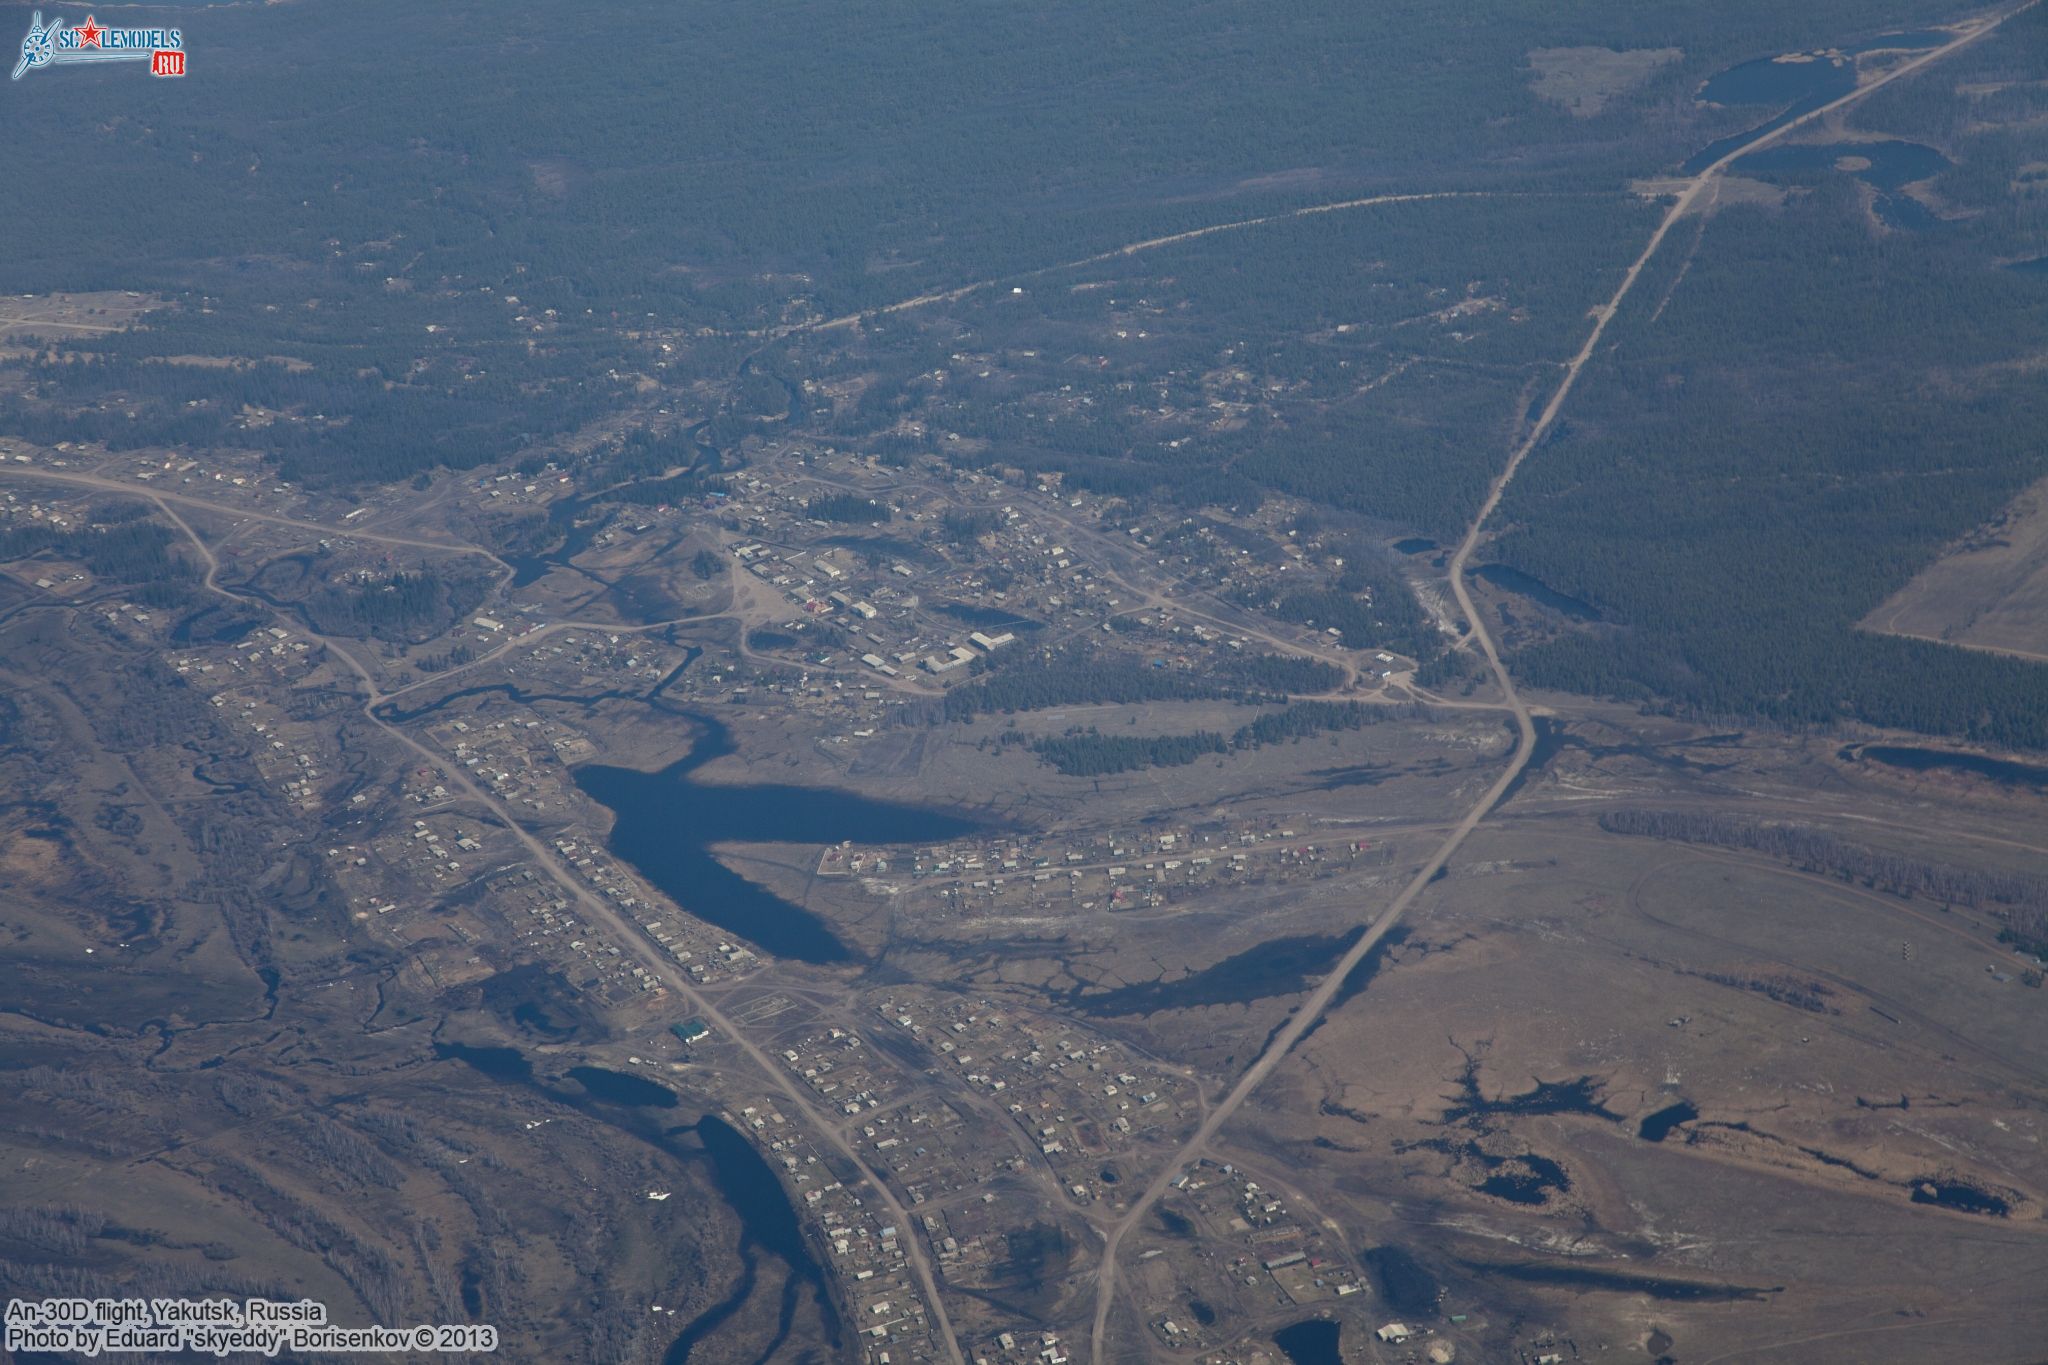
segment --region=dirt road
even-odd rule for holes
[[[592,921],[606,926],[612,940],[698,1015],[743,1052],[794,1111],[864,1179],[876,1204],[898,1228],[912,1228],[907,1210],[834,1123],[819,1111],[790,1075],[734,1024],[620,911],[595,894],[556,859],[554,853],[460,767],[375,713],[384,696],[370,670],[341,644],[293,622],[295,631],[313,638],[359,677],[367,695],[361,711],[369,722],[442,775],[442,779],[492,816],[522,847],[533,861]],[[934,1327],[952,1365],[963,1365],[963,1358],[921,1239],[913,1233],[900,1241],[932,1311]],[[268,605],[220,586],[214,581],[219,565],[214,551],[169,504],[169,495],[146,489],[123,488],[149,500],[191,541],[207,565],[204,587],[216,595],[272,612]]]
[[[1376,206],[1437,200],[1505,197],[1498,193],[1482,191],[1451,192],[1446,191],[1379,195],[1317,204],[1285,212],[1222,223],[1129,243],[1087,256],[1004,276],[980,280],[945,291],[931,292],[855,313],[782,329],[782,334],[843,329],[872,319],[957,300],[1000,285],[1039,278],[1049,274],[1090,266],[1216,235],[1325,214]]]
[[[1097,1302],[1091,1334],[1091,1361],[1103,1365],[1109,1316],[1115,1300],[1118,1252],[1126,1235],[1163,1195],[1175,1177],[1196,1157],[1321,1015],[1348,976],[1387,935],[1434,876],[1445,865],[1526,766],[1534,750],[1535,733],[1530,709],[1521,701],[1466,584],[1466,568],[1488,522],[1523,462],[1548,434],[1615,316],[1670,232],[1730,163],[1970,44],[2040,1],[2031,0],[1978,22],[1951,41],[1897,67],[1836,100],[1733,149],[1688,181],[1608,300],[1594,311],[1592,327],[1536,420],[1513,451],[1449,562],[1451,588],[1470,629],[1468,641],[1480,651],[1515,721],[1520,740],[1503,773],[1455,827],[1423,867],[1330,970],[1196,1130],[1108,1232],[1097,1276]]]
[[[0,466],[0,475],[69,485],[146,499],[161,507],[168,503],[200,509],[218,515],[285,526],[333,537],[421,549],[434,552],[484,557],[510,574],[512,567],[491,551],[470,544],[397,536],[339,525],[333,525],[227,505],[126,480],[12,464]]]

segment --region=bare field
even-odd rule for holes
[[[1995,521],[1975,531],[1882,604],[1860,623],[1868,630],[1998,652],[2036,660],[2048,660],[2048,480],[2030,487]]]
[[[1577,117],[1588,118],[1600,112],[1608,102],[1636,88],[1662,67],[1684,56],[1678,48],[1639,49],[1622,51],[1596,46],[1533,49],[1528,55],[1532,87],[1537,95],[1559,105]]]
[[[1354,1249],[1399,1253],[1433,1287],[1423,1302],[1398,1302],[1398,1273],[1350,1321],[1419,1320],[1466,1359],[1510,1359],[1548,1335],[1590,1354],[1661,1340],[1678,1359],[1794,1359],[1823,1340],[1857,1360],[1914,1362],[1951,1349],[2017,1359],[2037,1329],[2024,1285],[2047,1251],[2048,1166],[2040,1152],[2048,1087],[2047,994],[1998,936],[1999,919],[1745,851],[1606,833],[1598,814],[1645,804],[1753,812],[1769,822],[1814,819],[1814,793],[1854,785],[1865,818],[1839,827],[1843,836],[1917,856],[2024,865],[2040,803],[1982,788],[1931,793],[1836,764],[1821,746],[1678,730],[1631,735],[1589,720],[1416,908],[1374,971],[1308,1035],[1214,1149],[1346,1230]],[[1289,1300],[1277,1273],[1250,1290],[1201,1268],[1233,1238],[1180,1193],[1137,1246],[1164,1253],[1137,1283],[1151,1305],[1229,1294],[1247,1319],[1281,1321]],[[1111,1024],[1149,1039],[1245,1038],[1244,1026],[1193,1009]],[[1988,1297],[1981,1312],[1959,1315],[1923,1273],[1928,1263],[1963,1269]],[[1358,913],[1369,913],[1371,889],[1352,886]],[[1192,1056],[1213,1067],[1222,1042]]]

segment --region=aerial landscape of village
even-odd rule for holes
[[[535,1362],[1312,1365],[2043,1361],[2048,1326],[2048,6],[1903,0],[1412,7],[788,2],[772,13],[628,4],[618,40],[565,42],[559,11],[284,1],[33,14],[8,102],[0,351],[0,1254],[8,1361],[492,1357]],[[179,59],[82,67],[105,22]],[[338,1329],[265,1338],[257,1305]]]

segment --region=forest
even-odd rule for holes
[[[1151,767],[1184,766],[1204,756],[1225,752],[1228,746],[1222,735],[1211,732],[1196,732],[1180,735],[1140,736],[1103,735],[1093,730],[1037,740],[1030,745],[1033,753],[1065,776],[1096,777]]]
[[[2006,358],[2048,348],[2048,305],[2048,287],[1992,268],[1965,233],[1871,235],[1853,189],[1837,177],[1775,211],[1730,210],[1717,217],[1656,324],[1632,312],[1616,345],[1578,388],[1572,420],[1532,457],[1504,501],[1498,557],[1563,592],[1596,604],[1617,629],[1565,636],[1517,652],[1513,667],[1535,685],[1662,700],[1681,710],[1799,726],[1857,722],[1952,735],[2003,747],[2048,748],[2048,683],[2034,663],[1860,632],[1855,623],[1966,530],[1990,518],[2048,470],[2048,393]]]
[[[1183,766],[1201,758],[1309,738],[1326,732],[1357,730],[1410,714],[1395,708],[1350,702],[1305,701],[1265,714],[1240,727],[1228,738],[1210,731],[1144,736],[1106,735],[1093,727],[1073,729],[1061,736],[1041,738],[1030,742],[1030,752],[1065,776],[1094,777],[1154,767]],[[1014,742],[1015,731],[1005,731],[1003,742]]]
[[[79,562],[98,579],[138,586],[140,598],[149,605],[169,605],[184,601],[197,574],[170,549],[179,539],[167,527],[126,518],[115,524],[65,530],[42,524],[0,526],[0,563],[37,559]]]
[[[553,456],[581,432],[626,429],[574,470],[584,495],[651,503],[714,494],[753,434],[821,429],[896,463],[931,452],[957,465],[1064,474],[1065,486],[1150,506],[1252,510],[1275,492],[1343,511],[1388,534],[1457,535],[1661,209],[1633,187],[1769,112],[1699,102],[1699,81],[1734,62],[1956,17],[1936,0],[1464,6],[1310,2],[1279,13],[1151,1],[931,11],[903,0],[790,0],[769,43],[747,15],[697,1],[626,4],[635,43],[598,52],[556,42],[555,18],[462,0],[428,8],[371,0],[367,8],[266,6],[209,13],[204,42],[216,82],[48,83],[19,106],[0,164],[39,192],[0,198],[0,288],[145,290],[166,301],[139,326],[0,361],[0,432],[38,444],[260,450],[286,479],[337,489]],[[2048,748],[2048,694],[2036,665],[1858,632],[1868,609],[2047,471],[2048,401],[2022,361],[2048,347],[2048,276],[2002,268],[2048,250],[2048,197],[2024,188],[2047,154],[2037,68],[2048,12],[2036,9],[1927,79],[1896,82],[1859,109],[1854,132],[1940,144],[1926,231],[1877,224],[1855,175],[1757,162],[1736,201],[1673,234],[1499,512],[1492,557],[1601,608],[1603,624],[1522,647],[1512,666],[1532,683],[1789,726],[1883,724],[2009,747]],[[1344,583],[1265,593],[1259,607],[1417,658],[1428,686],[1462,681],[1408,593],[1362,570]],[[1587,44],[1681,52],[1585,118],[1531,89],[1530,51]],[[996,278],[1009,282],[847,331],[806,332],[806,321]],[[472,28],[492,34],[493,62],[452,67],[430,55]],[[710,392],[686,429],[647,412],[689,384]],[[1007,709],[1040,684],[1021,677],[950,707]],[[90,156],[95,178],[40,176],[52,147]],[[1292,210],[1379,194],[1439,196],[1280,219]],[[850,495],[819,500],[824,519],[877,520]],[[101,212],[107,179],[148,210]],[[568,102],[514,94],[561,81],[584,93]],[[1126,252],[1174,232],[1259,223]]]
[[[982,679],[949,692],[939,710],[945,720],[962,722],[983,714],[1024,712],[1074,704],[1127,704],[1158,701],[1228,698],[1254,700],[1331,690],[1342,681],[1342,673],[1333,665],[1291,656],[1266,655],[1220,660],[1199,670],[1151,666],[1131,658],[1071,650],[1053,658],[1024,660],[999,668]]]

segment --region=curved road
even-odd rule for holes
[[[397,536],[220,504],[204,499],[152,487],[141,483],[89,474],[63,473],[31,466],[0,465],[0,474],[57,483],[147,499],[162,508],[171,503],[198,508],[214,514],[316,532],[324,536],[351,539],[458,555],[472,555],[486,558],[510,574],[512,567],[492,551],[470,544]]]

